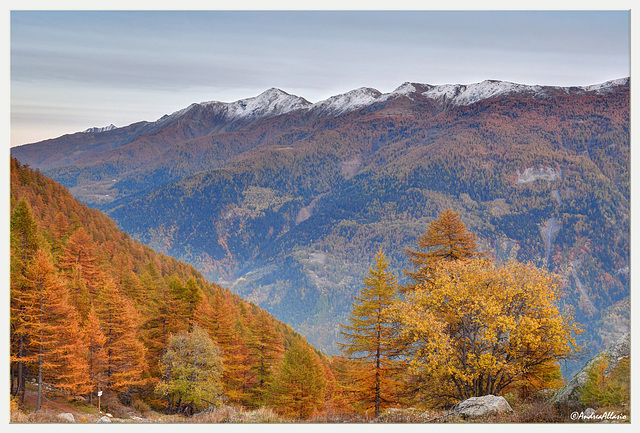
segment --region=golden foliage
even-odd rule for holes
[[[569,356],[576,347],[574,337],[579,331],[570,314],[562,314],[556,306],[560,284],[555,276],[533,266],[512,261],[502,265],[483,258],[463,261],[441,262],[433,274],[431,285],[421,284],[407,296],[399,312],[403,328],[403,338],[413,347],[409,356],[411,371],[421,377],[424,383],[437,384],[437,388],[429,390],[429,397],[439,404],[475,396],[497,393],[511,383],[529,376],[543,366]]]
[[[477,251],[477,237],[467,230],[458,213],[450,209],[443,211],[439,218],[431,222],[426,232],[418,238],[417,242],[420,250],[416,251],[404,249],[410,261],[417,271],[404,271],[416,283],[428,281],[440,262],[465,260],[484,256],[485,254]],[[405,291],[415,288],[415,283],[401,289]]]

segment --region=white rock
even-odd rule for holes
[[[56,416],[61,419],[71,423],[75,423],[74,415],[71,413],[61,413]]]
[[[455,411],[466,417],[482,416],[491,414],[507,412],[511,412],[512,409],[507,401],[502,396],[486,395],[481,397],[472,397],[455,405],[454,410]]]
[[[106,416],[104,416],[97,420],[97,423],[110,423],[112,422],[110,418]]]

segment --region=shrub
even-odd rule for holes
[[[582,403],[591,407],[617,407],[629,404],[630,396],[630,359],[627,357],[621,360],[616,367],[607,374],[607,369],[609,365],[608,361],[603,356],[594,362],[588,372],[589,379],[582,388],[581,399]]]
[[[140,399],[134,398],[133,403],[133,408],[142,414],[144,414],[150,412],[151,410],[150,406],[146,403]]]

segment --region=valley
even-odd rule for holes
[[[409,267],[404,250],[415,248],[416,239],[444,209],[453,208],[479,239],[480,246],[504,261],[510,257],[534,263],[560,275],[563,280],[563,306],[572,309],[586,332],[579,338],[587,357],[608,345],[627,330],[629,294],[630,203],[629,79],[623,79],[592,86],[566,88],[522,85],[488,80],[477,84],[434,86],[408,82],[387,94],[365,87],[315,103],[277,89],[269,89],[257,97],[226,104],[213,102],[192,105],[153,122],[143,122],[119,128],[78,133],[12,149],[12,156],[63,184],[78,199],[106,213],[133,238],[196,267],[208,281],[215,281],[290,325],[326,354],[338,354],[339,324],[346,322],[352,300],[380,247],[384,248],[394,273],[404,282],[403,268]],[[616,310],[617,325],[602,329],[603,312]]]

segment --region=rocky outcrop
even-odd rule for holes
[[[481,397],[472,397],[459,403],[454,406],[453,411],[458,413],[465,417],[475,417],[507,412],[511,412],[512,408],[503,396],[486,395]]]
[[[567,385],[563,387],[551,398],[550,402],[559,405],[566,405],[571,408],[576,408],[581,406],[581,390],[588,380],[588,372],[596,361],[603,357],[608,361],[608,366],[604,374],[609,374],[618,364],[621,359],[630,356],[630,334],[626,332],[618,341],[602,352],[592,358],[574,375]]]
[[[551,182],[562,178],[562,172],[560,169],[556,169],[549,167],[540,167],[538,168],[530,167],[525,169],[521,174],[519,170],[517,172],[517,182],[520,184],[533,182],[539,179],[546,180],[547,182]]]

